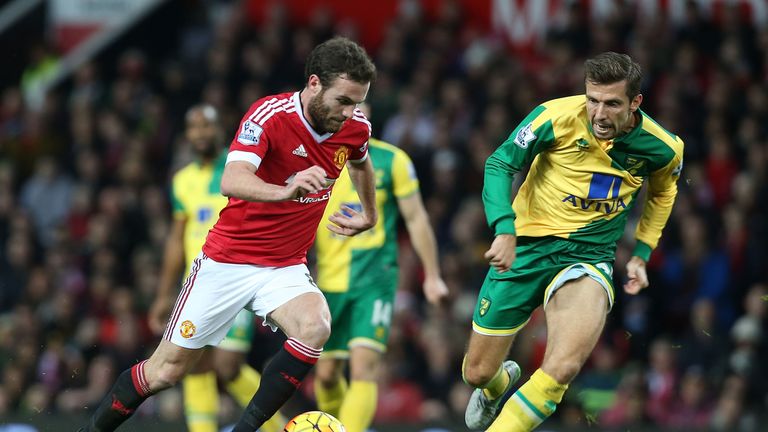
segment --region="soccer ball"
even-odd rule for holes
[[[330,414],[320,411],[310,411],[298,415],[289,421],[284,428],[284,432],[345,432],[346,430],[341,422]]]

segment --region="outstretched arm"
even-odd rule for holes
[[[437,244],[425,207],[418,191],[406,197],[397,200],[400,212],[403,217],[415,250],[421,261],[425,272],[425,279],[423,288],[425,296],[430,303],[437,304],[448,297],[448,289],[441,277],[437,249]]]

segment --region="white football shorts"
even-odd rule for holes
[[[284,267],[267,267],[248,264],[219,263],[202,253],[193,262],[190,272],[182,287],[168,322],[163,338],[181,347],[195,349],[209,345],[216,346],[226,335],[238,313],[243,309],[249,310],[263,318],[264,323],[276,331],[276,326],[268,321],[267,315],[292,299],[304,293],[315,293],[322,294],[313,281],[306,265],[301,264]]]

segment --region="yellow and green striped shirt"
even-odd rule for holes
[[[599,141],[592,133],[586,110],[586,99],[583,94],[549,101],[535,108],[486,162],[483,198],[488,222],[495,234],[508,233],[532,237],[555,236],[595,244],[605,244],[611,255],[624,230],[629,209],[635,205],[638,193],[644,181],[648,179],[648,194],[636,232],[637,243],[635,254],[647,260],[652,249],[656,247],[672,208],[677,191],[676,183],[682,170],[683,140],[664,129],[640,109],[639,123],[630,132],[611,141]],[[511,206],[510,192],[513,175],[529,164],[531,168]]]
[[[397,199],[406,197],[418,191],[419,185],[412,162],[405,152],[394,146],[375,139],[369,139],[369,150],[376,176],[376,198],[379,217],[376,226],[353,237],[339,236],[328,230],[325,223],[319,224],[315,245],[317,256],[317,283],[321,290],[328,292],[344,292],[358,286],[363,287],[384,284],[396,285],[398,269],[397,258],[397,222],[399,215]],[[334,186],[331,197],[322,220],[326,222],[330,215],[344,205],[359,211],[362,206],[345,167]]]
[[[206,164],[195,162],[188,164],[174,175],[172,181],[172,198],[173,214],[175,219],[186,219],[186,225],[184,233],[184,245],[186,268],[190,268],[192,260],[199,254],[206,239],[208,232],[217,220],[219,212],[226,204],[228,199],[220,193],[220,184],[227,153],[223,152],[212,163]]]

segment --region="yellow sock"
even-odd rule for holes
[[[333,388],[325,388],[318,379],[315,379],[314,386],[318,409],[339,418],[341,406],[348,388],[347,380],[342,376]]]
[[[244,364],[242,365],[238,374],[235,378],[226,385],[227,392],[232,396],[241,407],[247,406],[253,396],[259,388],[260,380],[260,374],[254,369],[249,366]]]
[[[357,381],[353,380],[350,384],[348,392],[345,396],[339,412],[339,419],[344,425],[347,432],[364,432],[372,422],[376,410],[377,402],[377,386],[376,382],[370,381]]]
[[[499,369],[493,378],[483,387],[483,391],[486,397],[490,400],[494,400],[502,396],[507,388],[511,379],[503,365],[500,365]]]
[[[499,416],[486,432],[529,432],[539,425],[555,411],[557,405],[561,400],[568,387],[568,384],[560,384],[554,379],[539,368],[524,385],[520,387],[506,403]]]
[[[248,365],[243,364],[238,375],[230,382],[226,386],[228,392],[237,402],[242,407],[246,407],[259,387],[261,376],[257,371]],[[278,412],[270,419],[261,426],[260,430],[264,432],[281,432],[287,420]]]
[[[219,398],[216,380],[216,376],[214,372],[208,372],[199,374],[191,374],[186,376],[183,381],[183,393],[185,412],[188,428],[190,432],[218,432],[217,418],[219,405]]]

